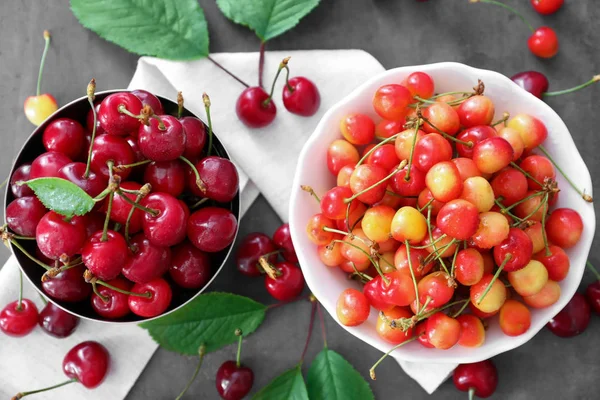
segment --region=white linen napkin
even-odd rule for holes
[[[291,56],[291,76],[304,75],[315,82],[321,92],[321,108],[315,117],[305,118],[288,113],[280,101],[283,79],[276,86],[278,114],[273,124],[261,130],[250,130],[239,121],[235,113],[235,102],[243,87],[209,61],[175,62],[145,57],[141,58],[130,84],[129,89],[144,89],[174,100],[178,90],[183,92],[186,108],[204,118],[202,93],[207,92],[211,98],[213,127],[236,163],[240,172],[240,184],[243,214],[261,192],[283,220],[287,220],[289,196],[298,154],[324,112],[331,106],[368,78],[384,70],[383,66],[369,54],[360,50],[339,50],[334,51],[313,51],[267,52],[266,57],[264,81],[268,86],[282,57]],[[77,383],[56,390],[56,396],[64,399],[117,400],[125,398],[157,347],[145,331],[135,325],[117,326],[82,320],[75,333],[67,339],[54,339],[38,328],[25,338],[13,338],[0,334],[0,398],[9,398],[20,391],[36,389],[64,381],[62,360],[67,351],[76,344],[85,340],[95,340],[105,344],[112,356],[111,370],[105,382],[95,390],[87,390]],[[417,364],[398,361],[405,372],[419,383],[428,393],[432,393],[451,373],[456,365],[428,364]],[[211,56],[251,85],[256,84],[258,53],[219,53]],[[16,299],[18,294],[18,266],[12,256],[0,271],[0,307]],[[32,285],[25,282],[25,296],[35,302],[41,310],[42,304]],[[99,82],[99,90],[107,89]]]

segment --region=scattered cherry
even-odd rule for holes
[[[37,324],[38,318],[38,310],[34,303],[28,299],[22,299],[19,304],[19,300],[14,301],[5,306],[0,313],[0,328],[5,334],[16,337],[21,337],[27,335],[34,329]]]
[[[236,105],[236,112],[239,119],[247,126],[251,128],[261,128],[267,126],[272,123],[276,115],[276,107],[274,103],[270,98],[269,94],[260,87],[248,87],[239,95]]]
[[[216,388],[221,398],[225,400],[240,400],[246,396],[252,388],[254,377],[252,369],[241,364],[240,360],[242,339],[243,339],[241,330],[237,329],[236,334],[239,338],[237,356],[235,361],[231,360],[224,362],[219,368],[216,375]]]
[[[24,103],[24,111],[27,118],[34,125],[38,126],[58,109],[57,101],[52,95],[45,93],[41,95],[41,80],[47,52],[50,44],[50,33],[46,29],[43,33],[43,35],[45,42],[44,50],[40,64],[37,85],[36,95],[27,97]]]
[[[532,7],[540,14],[544,15],[548,15],[552,14],[556,12],[563,6],[565,0],[530,0]]]
[[[488,398],[495,392],[498,382],[498,375],[497,370],[494,364],[490,359],[470,364],[461,364],[454,370],[453,377],[453,381],[457,389],[465,392],[469,392],[469,398],[473,398],[473,394],[481,398]]]
[[[282,95],[285,108],[292,113],[306,117],[314,115],[318,111],[320,104],[320,95],[315,83],[304,77],[295,77],[288,80],[284,86]]]
[[[59,338],[64,338],[70,336],[76,328],[79,322],[79,318],[67,312],[50,302],[49,301],[39,314],[39,324],[42,329],[52,336]]]
[[[280,301],[290,301],[300,295],[304,287],[304,279],[301,270],[291,262],[284,261],[274,265],[274,269],[277,271],[275,278],[266,275],[265,284],[268,292],[276,299]]]
[[[576,292],[574,296],[560,312],[547,323],[547,328],[556,335],[562,337],[572,337],[578,335],[584,331],[589,324],[591,316],[590,306],[583,295],[577,292]]]
[[[255,232],[247,235],[239,245],[236,256],[236,264],[238,271],[247,276],[260,276],[262,272],[258,269],[259,263],[259,258],[272,252],[267,258],[267,261],[271,263],[275,263],[277,259],[276,248],[274,243],[266,234]]]

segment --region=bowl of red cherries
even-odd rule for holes
[[[166,314],[184,305],[205,289],[224,265],[237,234],[239,213],[238,174],[223,145],[212,132],[209,97],[204,97],[208,125],[184,108],[181,93],[177,102],[140,90],[95,92],[95,81],[88,86],[88,95],[66,105],[53,114],[33,132],[15,159],[5,197],[6,224],[2,227],[2,237],[12,250],[28,280],[48,299],[63,309],[82,318],[114,323],[146,320]]]
[[[362,85],[326,113],[300,155],[290,206],[290,226],[293,240],[308,286],[338,323],[353,335],[402,361],[443,363],[469,363],[483,360],[526,343],[572,299],[582,277],[595,229],[591,177],[564,122],[547,104],[521,89],[504,75],[455,63],[442,63],[389,70]]]

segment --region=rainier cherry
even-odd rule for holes
[[[355,289],[347,289],[341,293],[338,299],[336,309],[338,319],[344,326],[356,326],[362,324],[368,318],[370,311],[370,305],[364,294]]]
[[[241,347],[243,338],[241,330],[237,329],[235,333],[238,338],[238,348],[235,362],[231,360],[223,363],[219,368],[216,375],[216,388],[221,398],[225,400],[240,400],[246,396],[252,388],[254,377],[253,371],[249,367],[242,365],[240,361],[241,355]]]
[[[49,94],[41,94],[41,81],[45,60],[50,42],[50,34],[46,29],[43,34],[45,45],[39,69],[36,95],[27,97],[24,103],[24,111],[27,118],[34,125],[38,126],[59,108],[55,98]]]
[[[408,111],[408,106],[413,100],[412,98],[413,94],[404,86],[396,84],[389,84],[380,87],[375,93],[373,100],[373,107],[376,113],[381,117],[387,120],[397,121],[404,118]]]
[[[579,240],[583,230],[583,222],[578,212],[569,208],[559,208],[552,212],[546,221],[546,230],[549,241],[563,248],[572,248]]]
[[[374,139],[375,133],[375,125],[372,119],[368,116],[364,114],[360,114],[349,114],[340,121],[340,129],[343,136],[347,141],[354,145],[365,145],[370,143]]]
[[[495,392],[498,382],[498,375],[496,367],[491,360],[486,360],[475,363],[469,364],[461,364],[454,370],[453,377],[453,382],[457,389],[465,392],[469,392],[470,400],[475,395],[480,398],[488,398]]]

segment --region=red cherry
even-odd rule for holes
[[[389,170],[400,163],[400,161],[396,154],[395,146],[392,144],[386,144],[375,149],[368,157],[366,161],[368,164],[380,166],[386,170]]]
[[[174,196],[178,196],[184,191],[187,177],[186,165],[181,160],[172,160],[170,161],[164,161],[160,162],[154,161],[147,165],[144,172],[144,181],[151,185],[153,191],[169,193]]]
[[[282,95],[285,108],[292,113],[303,116],[312,116],[318,111],[320,104],[320,95],[315,83],[304,77],[295,77],[288,80],[288,81],[284,86]]]
[[[275,244],[266,234],[255,232],[247,235],[239,245],[236,256],[236,264],[238,271],[247,276],[260,276],[261,272],[258,268],[259,258],[268,253],[276,252]],[[272,254],[266,259],[271,263],[275,263],[277,260],[277,254]]]
[[[301,270],[292,263],[284,261],[275,265],[275,267],[281,274],[276,279],[266,276],[265,281],[265,285],[269,293],[276,299],[283,302],[292,300],[301,294],[304,287],[304,279]]]
[[[293,243],[292,244],[290,229],[288,223],[284,223],[274,232],[273,237],[273,241],[276,247],[282,251],[283,258],[287,261],[292,262],[298,262]]]
[[[89,196],[96,197],[108,186],[108,180],[103,175],[99,175],[90,170],[89,177],[83,178],[86,168],[86,164],[79,162],[74,162],[65,165],[58,171],[58,177],[65,179],[75,184],[85,191]]]
[[[131,92],[131,93],[140,100],[143,105],[148,105],[152,108],[154,115],[160,115],[164,114],[163,106],[158,98],[153,94],[145,90],[138,89]]]
[[[155,317],[165,312],[171,303],[172,295],[172,289],[164,279],[159,278],[143,284],[135,284],[131,290],[134,293],[143,293],[150,292],[151,294],[150,298],[145,297],[130,295],[128,301],[129,307],[133,313],[139,316],[147,318]]]
[[[115,136],[113,135],[105,134],[96,137],[93,146],[91,160],[91,169],[97,174],[103,176],[108,180],[109,177],[107,161],[112,160],[115,166],[133,164],[136,160],[135,154],[125,138]],[[131,172],[129,168],[118,173],[124,181]]]
[[[454,370],[453,377],[453,381],[457,389],[465,392],[474,393],[477,397],[486,398],[490,396],[495,392],[498,382],[498,374],[495,366],[491,360],[485,360],[480,362],[469,364],[461,364]]]
[[[100,103],[96,103],[94,106],[97,115],[96,122],[96,136],[106,133],[100,124],[100,120],[98,118],[98,114],[100,107]],[[86,127],[89,132],[92,132],[94,123],[94,118],[92,110],[91,111],[91,107],[86,116]]]
[[[193,246],[189,241],[186,241],[172,248],[172,253],[171,266],[169,270],[169,274],[175,283],[183,288],[192,289],[200,288],[207,284],[212,275],[210,257],[205,253]]]
[[[151,194],[143,199],[140,203],[145,207],[158,212],[156,216],[149,213],[143,213],[142,225],[145,236],[155,245],[165,247],[174,245],[181,242],[185,238],[186,230],[186,214],[185,210],[179,201],[171,195],[167,193],[156,192]]]
[[[577,211],[569,208],[558,208],[552,212],[546,221],[546,230],[549,241],[563,248],[572,248],[579,240],[583,231],[583,222],[581,217]]]
[[[434,95],[435,90],[434,87],[434,82],[430,75],[423,72],[414,72],[409,75],[404,82],[404,86],[410,91],[413,96],[419,96],[420,98],[427,99]]]
[[[76,328],[79,322],[79,318],[63,310],[52,303],[48,303],[42,310],[39,315],[39,324],[42,329],[52,336],[59,338],[64,338],[70,336]]]
[[[217,252],[222,250],[229,246],[234,240],[237,230],[237,220],[231,211],[223,208],[215,207],[207,207],[196,211],[190,216],[187,222],[187,236],[194,246],[203,251],[208,252]]]
[[[123,267],[122,272],[125,277],[131,281],[137,283],[145,283],[161,276],[169,269],[171,260],[171,251],[169,247],[161,247],[153,244],[141,233],[130,239],[130,247],[131,251]]]
[[[29,237],[34,237],[36,233],[36,228],[40,220],[44,217],[47,212],[47,210],[41,202],[34,196],[25,196],[14,200],[7,206],[5,214],[7,224],[12,231],[18,235]]]
[[[348,208],[348,203],[344,202],[353,196],[353,191],[348,187],[344,187],[336,186],[329,190],[322,196],[320,205],[322,214],[326,217],[334,220],[345,219],[346,212]],[[357,200],[352,200],[349,205],[349,214],[356,209],[359,203]]]
[[[42,287],[45,293],[50,297],[56,300],[64,302],[78,302],[87,298],[90,294],[92,290],[91,285],[85,282],[83,275],[85,271],[85,266],[77,266],[63,271],[53,278],[46,280],[42,282]]]
[[[184,154],[186,139],[185,133],[181,124],[175,117],[168,115],[161,115],[159,120],[155,118],[151,118],[148,125],[140,124],[138,135],[138,145],[140,150],[145,157],[154,161],[169,161],[174,160]]]
[[[110,219],[123,225],[125,225],[130,211],[133,206],[122,199],[122,195],[114,195]],[[143,210],[135,209],[132,216],[130,221],[129,230],[130,234],[138,232],[142,229],[142,221],[144,214]],[[129,190],[139,190],[142,186],[141,184],[131,181],[121,182],[120,187]],[[135,201],[137,196],[135,194],[123,193],[124,196],[126,196],[133,201]],[[102,210],[106,213],[106,202]]]
[[[509,272],[516,271],[526,266],[532,258],[533,248],[533,243],[527,234],[523,231],[517,228],[510,228],[508,237],[500,244],[494,247],[493,252],[495,262],[499,267],[504,261],[509,253],[512,257],[505,264],[504,271]]]
[[[225,400],[240,400],[248,394],[252,387],[254,378],[253,371],[249,368],[243,365],[239,365],[234,361],[229,360],[223,363],[219,368],[216,375],[216,388],[221,398]]]
[[[531,52],[535,55],[542,58],[550,58],[556,55],[559,49],[559,45],[558,38],[555,31],[551,27],[544,26],[535,30],[528,40],[528,46]]]
[[[600,281],[596,281],[588,285],[586,289],[586,298],[591,307],[594,309],[597,314],[600,314]]]
[[[129,297],[127,294],[121,293],[104,286],[98,285],[96,290],[107,300],[106,302],[96,294],[94,292],[91,297],[91,303],[92,307],[96,313],[105,318],[112,319],[116,319],[121,318],[127,315],[131,312],[128,302]],[[132,283],[122,277],[118,277],[114,279],[107,282],[107,283],[124,291],[131,291]]]
[[[439,162],[448,161],[452,158],[452,147],[447,139],[436,133],[430,133],[421,138],[417,143],[414,150],[414,154],[413,158],[414,166],[426,173],[431,167]]]
[[[506,206],[509,206],[526,197],[528,188],[528,184],[526,176],[520,171],[516,169],[508,167],[497,173],[490,182],[496,198],[503,197],[502,203]]]
[[[249,87],[242,92],[238,98],[236,105],[236,112],[238,117],[242,123],[251,128],[262,128],[272,123],[276,115],[276,107],[273,101],[269,99],[269,95],[260,87]]]
[[[86,239],[85,222],[85,218],[76,216],[72,218],[69,222],[65,221],[64,217],[58,214],[53,211],[49,211],[40,221],[36,228],[36,238],[37,244],[41,252],[46,256],[52,259],[58,259],[64,254],[69,257],[79,253]]]
[[[470,147],[461,143],[457,143],[456,147],[458,154],[462,157],[469,158],[473,158],[473,150],[476,144],[486,139],[496,136],[496,131],[492,127],[488,126],[477,126],[469,128],[463,131],[457,135],[457,139],[458,139],[464,142],[470,142],[474,145]]]
[[[143,106],[142,103],[134,94],[126,92],[121,92],[109,95],[102,101],[98,110],[97,117],[100,125],[107,134],[113,135],[126,136],[131,134],[139,128],[140,124],[139,120],[124,113],[118,110],[120,106],[124,106],[129,113],[136,115],[140,114]]]
[[[179,119],[184,131],[186,139],[185,144],[185,148],[183,156],[189,159],[196,159],[200,156],[207,142],[207,137],[206,128],[203,122],[197,118],[193,117],[184,117]]]
[[[551,332],[560,337],[572,337],[580,334],[586,329],[590,321],[591,315],[591,311],[590,306],[583,295],[577,292],[567,304],[557,315],[548,322],[546,326]]]
[[[476,206],[465,200],[459,199],[455,199],[445,204],[440,210],[436,218],[437,227],[445,234],[455,239],[462,240],[466,240],[476,233],[479,225],[479,213]]]
[[[23,164],[17,168],[13,174],[10,180],[11,190],[13,194],[16,198],[27,196],[33,196],[34,192],[26,185],[21,185],[17,184],[17,182],[30,180],[30,176],[31,164]]]
[[[394,192],[402,196],[417,196],[426,188],[426,184],[425,180],[426,174],[417,168],[411,168],[411,169],[408,181],[406,178],[408,171],[408,166],[406,166],[395,174],[394,174],[390,182],[391,187]]]
[[[543,94],[547,92],[549,87],[549,82],[546,76],[540,72],[534,71],[525,71],[512,76],[511,78],[516,84],[528,92],[541,99],[543,96]]]
[[[18,301],[14,301],[5,306],[0,313],[0,329],[9,336],[20,337],[24,336],[30,333],[37,324],[38,318],[38,310],[34,303],[28,299],[22,299],[20,310]]]
[[[404,130],[404,121],[396,121],[382,120],[376,125],[375,132],[376,136],[384,139],[388,138]]]
[[[81,253],[84,264],[92,273],[100,279],[107,281],[115,278],[120,274],[128,256],[128,251],[127,244],[121,234],[108,229],[106,241],[102,239],[103,235],[103,231],[98,231],[91,236],[84,245]]]
[[[554,245],[549,245],[548,249],[550,253],[547,256],[545,248],[533,256],[534,259],[542,263],[548,272],[548,278],[556,282],[561,281],[566,278],[570,268],[570,261],[568,256],[562,248]]]
[[[40,155],[33,161],[31,165],[29,179],[32,179],[44,177],[58,177],[59,170],[65,165],[70,163],[72,159],[61,153],[53,151],[49,151]]]
[[[384,282],[381,278],[382,277],[378,275],[363,286],[363,293],[369,302],[371,306],[380,311],[386,311],[392,308],[393,304],[389,303],[385,293],[387,287]]]
[[[47,151],[55,151],[63,154],[72,159],[74,159],[78,157],[84,144],[85,136],[84,130],[80,123],[74,120],[67,118],[59,118],[49,123],[43,133],[42,142]]]
[[[75,379],[88,389],[94,388],[100,385],[106,376],[110,363],[110,356],[106,348],[98,342],[91,341],[87,341],[79,344],[72,348],[65,356],[63,360],[63,371],[67,377]]]
[[[210,156],[203,159],[196,164],[196,168],[202,181],[204,182],[206,189],[203,194],[204,196],[221,203],[226,203],[232,201],[239,189],[238,183],[239,179],[237,170],[233,163],[227,159],[215,156]]]
[[[530,0],[533,8],[540,14],[545,15],[549,15],[554,13],[558,11],[564,4],[564,0]]]

